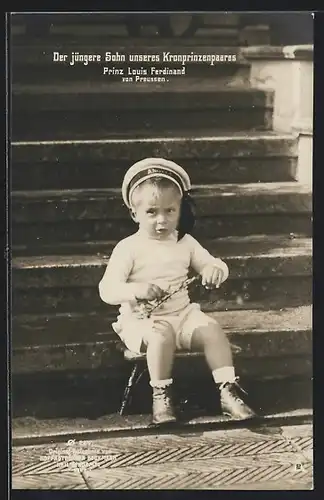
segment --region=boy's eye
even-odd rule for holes
[[[153,209],[148,209],[147,212],[149,214],[154,215],[156,211]]]

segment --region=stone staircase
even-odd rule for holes
[[[12,120],[12,283],[13,287],[12,372],[16,378],[32,375],[42,377],[51,374],[109,373],[113,379],[124,376],[128,368],[116,348],[116,339],[110,327],[117,308],[108,306],[99,299],[98,284],[114,244],[135,229],[121,200],[120,187],[125,170],[135,161],[148,156],[169,158],[183,165],[191,176],[198,208],[198,218],[195,235],[212,253],[225,259],[230,269],[230,278],[217,292],[209,293],[200,288],[192,290],[192,298],[200,301],[204,310],[217,317],[233,341],[243,348],[236,361],[239,374],[256,379],[279,379],[298,376],[312,377],[311,350],[312,257],[311,240],[312,194],[310,188],[296,182],[297,138],[293,135],[275,133],[272,129],[273,92],[250,88],[248,83],[249,67],[237,45],[231,47],[202,45],[207,53],[237,53],[237,61],[203,68],[203,77],[197,78],[197,65],[193,65],[191,75],[174,77],[164,84],[126,84],[104,76],[99,67],[80,68],[75,72],[66,66],[55,72],[49,56],[59,45],[54,37],[31,39],[27,35],[17,34],[13,44]],[[126,38],[122,46],[125,53],[134,53],[133,40],[138,53],[166,50],[173,45],[166,39],[151,39],[148,46],[142,40]],[[73,40],[59,42],[60,52],[73,50]],[[186,54],[195,46],[195,39],[181,40]],[[94,53],[99,50],[98,36],[90,39]],[[184,363],[183,370],[188,376],[194,376],[194,369]],[[121,41],[116,37],[109,46],[120,47]]]

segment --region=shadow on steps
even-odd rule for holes
[[[79,377],[61,377],[57,376],[38,379],[34,377],[24,377],[24,380],[13,380],[12,387],[12,418],[30,417],[41,419],[68,418],[77,418],[96,419],[106,415],[118,412],[124,388],[124,381],[120,379],[116,380],[109,380],[103,376]],[[296,410],[300,408],[312,408],[312,379],[304,377],[269,380],[257,380],[241,379],[241,384],[248,394],[245,400],[261,415],[265,415]],[[218,395],[211,377],[201,377],[197,380],[175,380],[174,387],[175,402],[179,412],[185,418],[220,414],[220,409]],[[135,388],[132,401],[128,409],[128,414],[149,414],[151,410],[151,389],[148,383],[148,378],[145,373],[139,385]]]

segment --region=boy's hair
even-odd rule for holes
[[[195,208],[194,203],[191,197],[188,192],[184,192],[181,201],[180,214],[178,226],[178,242],[186,233],[190,234],[194,228],[195,222]],[[173,188],[178,190],[176,185],[173,182],[166,178],[161,176],[156,176],[148,179],[135,188],[132,194],[131,201],[132,206],[136,206],[140,198],[141,188],[148,185],[155,187],[158,193],[164,189]]]
[[[164,177],[160,176],[156,176],[148,179],[144,181],[135,188],[131,196],[131,205],[136,207],[140,200],[141,192],[144,187],[149,185],[156,189],[156,197],[164,189],[168,189],[172,188],[179,191],[175,183],[168,179]]]

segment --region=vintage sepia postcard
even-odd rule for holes
[[[313,12],[74,12],[10,12],[8,50],[10,140],[12,293],[11,324],[11,477],[13,490],[313,490],[312,313]]]

